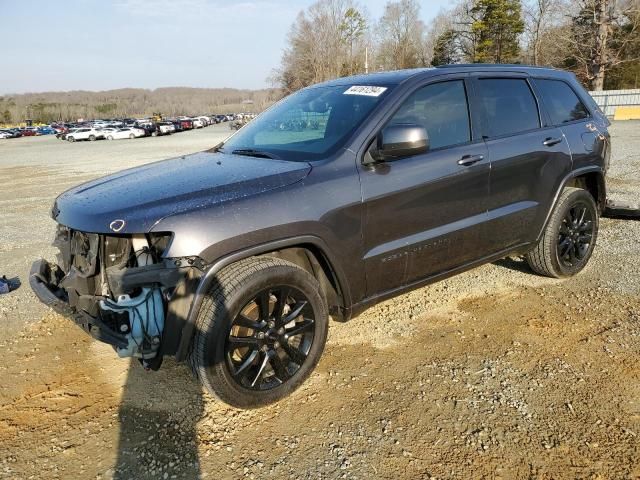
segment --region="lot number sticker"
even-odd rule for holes
[[[352,86],[343,93],[346,95],[359,95],[377,97],[387,90],[387,87],[373,86]]]

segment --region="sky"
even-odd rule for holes
[[[95,91],[129,87],[148,88],[179,86],[216,88],[225,87],[256,89],[270,86],[267,79],[279,63],[289,29],[298,13],[312,4],[313,0],[77,0],[51,1],[24,0],[0,0],[0,94],[50,91],[89,90]],[[427,22],[451,2],[445,0],[421,0],[422,21]],[[364,0],[359,3],[365,7],[373,19],[381,18],[387,0]]]

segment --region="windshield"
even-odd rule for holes
[[[276,158],[294,161],[303,161],[320,159],[338,150],[355,129],[391,89],[383,86],[370,87],[341,85],[337,86],[317,87],[300,91],[286,98],[269,109],[245,126],[223,144],[219,151],[226,153],[234,153]]]

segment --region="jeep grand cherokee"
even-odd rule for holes
[[[243,409],[268,404],[290,393],[308,377],[324,349],[329,316],[344,322],[379,301],[508,255],[524,255],[534,271],[554,278],[574,275],[586,266],[596,243],[599,216],[606,202],[605,177],[610,149],[607,119],[572,75],[557,70],[520,66],[459,65],[442,68],[410,70],[344,78],[305,88],[279,102],[212,150],[134,168],[72,188],[57,197],[51,214],[58,224],[55,243],[61,251],[56,265],[39,259],[33,266],[29,283],[42,301],[72,318],[93,337],[112,345],[120,357],[137,357],[146,368],[158,369],[164,355],[189,361],[204,386],[224,401]]]

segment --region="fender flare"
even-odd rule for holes
[[[349,315],[350,307],[352,303],[349,286],[344,273],[325,241],[315,235],[303,235],[273,241],[231,253],[218,259],[209,265],[204,274],[200,278],[192,298],[186,320],[181,330],[179,342],[175,356],[177,361],[182,361],[186,359],[192,339],[195,333],[196,317],[208,290],[219,271],[229,265],[243,259],[290,247],[297,247],[307,245],[312,245],[318,249],[326,259],[332,271],[335,275],[338,286],[342,294],[346,310],[345,315]]]
[[[598,186],[604,191],[599,191],[599,197],[603,197],[601,198],[595,199],[597,204],[602,203],[602,208],[605,208],[606,196],[605,172],[602,167],[595,165],[593,166],[583,167],[572,171],[564,177],[560,185],[555,194],[551,207],[547,213],[545,220],[538,234],[534,243],[538,242],[542,236],[547,226],[551,216],[557,205],[560,195],[568,183],[573,179],[587,173],[598,173],[600,178],[601,185]]]

